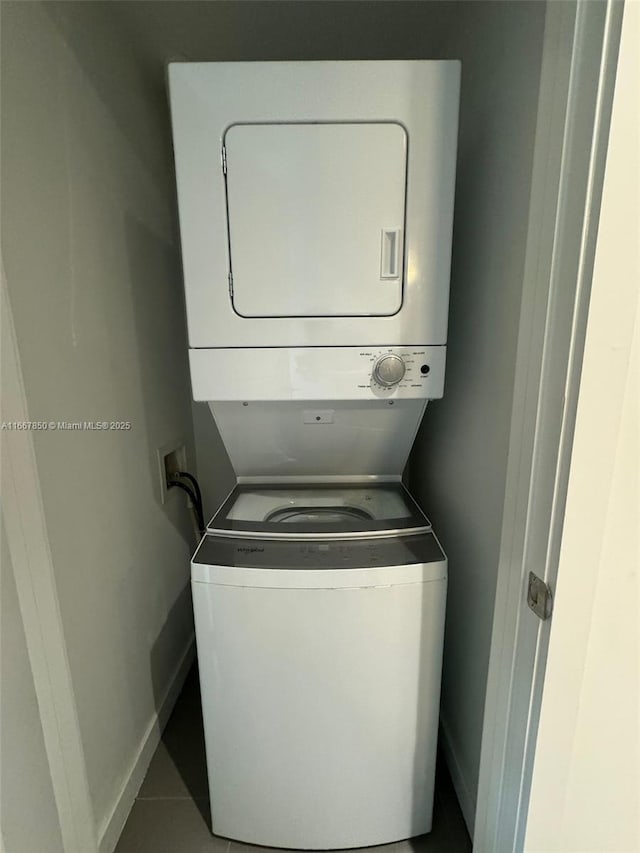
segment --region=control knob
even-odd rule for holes
[[[406,369],[405,363],[401,357],[395,353],[386,353],[378,358],[373,369],[373,376],[375,381],[379,384],[385,387],[390,387],[396,385],[403,379]]]

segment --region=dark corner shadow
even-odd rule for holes
[[[166,775],[167,797],[191,797],[210,831],[211,823],[207,770],[197,662],[195,660],[187,675],[184,684],[162,734],[159,749],[164,748],[172,766],[162,767],[162,773]],[[175,647],[175,636],[188,635],[193,618],[190,586],[188,583],[172,606],[164,625],[153,646],[151,654],[151,673],[156,708],[161,715],[167,687],[167,661],[170,657],[170,650]]]
[[[139,385],[148,439],[150,480],[155,484],[159,480],[157,450],[176,438],[185,441],[187,456],[187,467],[193,469],[195,454],[183,289],[179,253],[169,239],[159,235],[131,212],[126,211],[123,223],[128,252],[130,299],[138,350],[135,369],[139,371]],[[164,506],[165,517],[175,526],[191,554],[194,549],[192,523],[186,508],[186,501],[180,501],[178,510]],[[155,500],[160,505],[159,485],[155,491]]]

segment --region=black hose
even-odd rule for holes
[[[188,472],[184,471],[175,471],[172,476],[175,477],[179,477],[188,479],[192,485],[195,492],[200,509],[200,512],[202,516],[204,515],[203,506],[202,495],[197,479],[193,475]]]
[[[204,518],[201,504],[195,494],[190,487],[178,480],[171,479],[173,480],[168,480],[167,484],[168,488],[177,487],[179,488],[187,494],[195,507],[198,519],[198,525],[201,533],[204,533]]]

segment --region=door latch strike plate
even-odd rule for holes
[[[546,620],[551,616],[553,601],[551,589],[549,585],[534,573],[530,571],[529,576],[527,596],[527,603],[531,610],[542,620]]]

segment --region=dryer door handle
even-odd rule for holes
[[[389,229],[383,228],[381,232],[381,257],[380,276],[381,280],[397,280],[399,277],[399,266],[401,234],[401,229]]]

